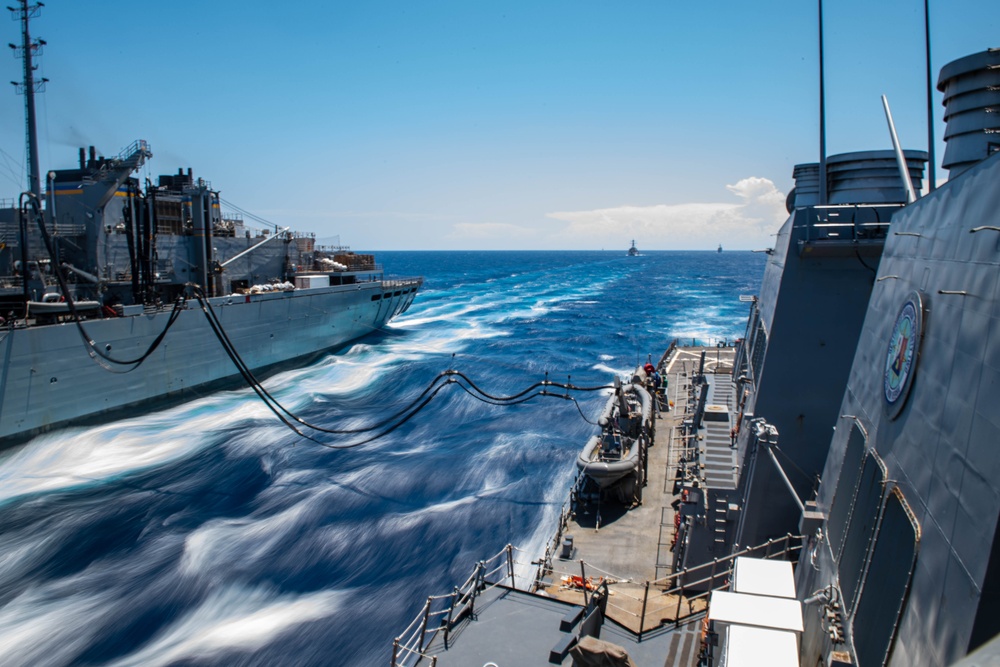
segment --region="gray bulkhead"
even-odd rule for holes
[[[759,361],[751,374],[757,382],[748,395],[740,429],[742,509],[736,542],[747,547],[797,531],[801,511],[767,455],[759,456],[748,420],[757,417],[776,427],[783,468],[801,500],[811,500],[827,455],[831,430],[835,424],[890,221],[904,199],[897,170],[893,178],[894,160],[889,151],[872,151],[830,157],[830,199],[838,205],[797,207],[779,232],[767,266],[756,308],[763,336],[748,335],[749,342],[767,348],[748,351],[748,356]],[[910,174],[919,184],[927,154],[907,151]],[[808,192],[798,192],[791,198],[796,202],[815,203]]]
[[[918,667],[951,664],[1000,631],[1000,550],[996,532],[1000,506],[1000,304],[1000,233],[996,226],[1000,205],[1000,155],[995,155],[901,212],[893,221],[894,233],[887,242],[843,400],[817,501],[826,518],[823,540],[811,539],[803,559],[816,567],[799,567],[800,590],[816,590],[836,582],[844,592],[848,634],[859,654],[859,664],[879,664],[890,647],[889,665]],[[908,396],[894,418],[886,400],[887,355],[902,305],[916,292],[923,302],[923,325]],[[803,645],[803,664],[813,664],[831,648],[816,628],[821,621],[816,611],[806,611],[807,641]]]
[[[5,371],[0,378],[0,438],[46,430],[74,420],[153,402],[167,403],[188,397],[189,390],[211,384],[241,382],[236,368],[217,341],[196,302],[190,302],[155,353],[142,364],[140,372],[112,374],[91,358],[73,322],[7,331],[0,339],[0,353]],[[380,298],[384,288],[380,281],[350,285],[248,296],[218,297],[212,300],[217,316],[233,344],[248,366],[261,371],[278,363],[309,357],[380,328],[392,317],[404,311],[416,294],[416,283],[398,297]],[[83,322],[89,337],[117,358],[132,358],[145,351],[166,325],[170,307],[158,312]]]

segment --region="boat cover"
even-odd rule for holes
[[[574,666],[579,667],[636,667],[626,650],[618,645],[585,635],[569,652],[574,660]]]

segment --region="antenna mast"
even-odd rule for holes
[[[18,7],[8,7],[14,20],[21,21],[22,43],[20,47],[13,44],[8,45],[15,51],[15,57],[23,58],[23,78],[21,83],[11,82],[17,89],[18,94],[25,94],[26,140],[28,151],[28,162],[29,190],[40,200],[41,194],[34,96],[35,92],[43,92],[47,79],[43,77],[37,83],[34,79],[34,72],[37,66],[33,65],[33,57],[42,53],[42,49],[46,42],[40,39],[32,40],[29,31],[29,19],[39,16],[43,2],[29,4],[28,0],[18,0]]]
[[[936,190],[936,165],[934,131],[933,96],[933,85],[931,61],[930,29],[929,24],[929,0],[925,0],[924,4],[925,32],[925,51],[927,82],[927,112],[928,134],[928,161],[929,191]]]
[[[819,59],[819,116],[820,148],[819,175],[819,204],[825,206],[828,202],[828,183],[826,161],[825,111],[824,51],[823,34],[823,5],[822,0],[818,0]]]

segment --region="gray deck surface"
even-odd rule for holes
[[[448,649],[444,649],[443,638],[439,633],[426,653],[437,656],[437,667],[480,667],[491,662],[500,667],[530,667],[552,665],[548,661],[549,651],[564,635],[559,629],[560,622],[571,606],[564,602],[519,591],[496,588],[483,594],[477,602],[475,619],[462,622],[452,633]],[[641,643],[636,642],[636,635],[606,621],[601,630],[601,639],[624,647],[638,667],[662,667],[668,654],[693,658],[697,653],[697,623],[675,632],[664,632],[645,635]],[[568,654],[561,664],[565,667],[572,665],[572,659]]]
[[[588,565],[603,571],[593,571],[593,576],[609,576],[620,581],[642,582],[655,580],[669,573],[670,556],[669,545],[673,530],[673,474],[683,442],[675,428],[687,414],[687,392],[690,385],[690,375],[696,372],[701,348],[691,351],[680,348],[664,374],[668,380],[668,398],[675,403],[673,410],[656,415],[656,432],[653,446],[649,449],[648,470],[648,483],[643,492],[643,505],[628,510],[616,504],[607,503],[587,513],[582,512],[571,522],[567,532],[573,535],[576,551],[573,561],[585,560]],[[732,350],[722,350],[721,354],[732,357]],[[579,567],[574,567],[570,573],[579,575]]]
[[[451,634],[448,649],[444,648],[443,637],[440,632],[426,653],[438,656],[437,667],[479,667],[491,661],[499,667],[514,667],[520,665],[548,665],[549,650],[560,640],[559,622],[572,606],[555,600],[549,600],[523,592],[495,588],[484,593],[476,600],[476,616],[459,624]],[[573,662],[568,658],[563,664],[569,665]]]

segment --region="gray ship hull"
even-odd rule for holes
[[[150,403],[183,399],[191,390],[240,381],[240,374],[216,337],[197,301],[190,301],[155,352],[137,369],[129,373],[110,372],[91,358],[76,326],[72,322],[8,330],[0,335],[0,440],[11,443],[44,431]],[[252,295],[217,297],[209,300],[236,350],[250,369],[261,370],[317,354],[377,330],[410,306],[420,284],[419,279],[391,285],[376,282]],[[127,317],[87,320],[83,325],[95,343],[117,359],[134,358],[145,352],[164,328],[171,313],[169,309]]]

